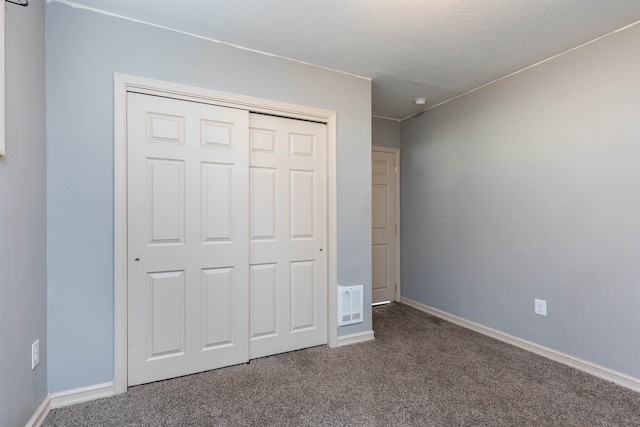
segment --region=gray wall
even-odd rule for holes
[[[49,391],[54,392],[107,382],[113,380],[114,292],[113,262],[113,72],[119,72],[337,111],[338,163],[338,278],[340,284],[364,284],[368,290],[371,282],[370,171],[371,124],[371,81],[274,57],[254,53],[161,29],[55,3],[46,6],[48,146],[49,366]],[[340,328],[339,335],[371,330],[371,314],[368,310],[363,324]],[[371,296],[369,290],[364,297],[369,306]]]
[[[26,424],[47,395],[47,380],[46,229],[45,62],[44,39],[44,2],[35,1],[27,8],[2,3],[0,7],[5,7],[5,79],[6,157],[0,157],[0,426],[18,426]],[[31,343],[40,338],[41,363],[35,370],[31,370]]]
[[[372,117],[372,145],[390,148],[400,148],[401,136],[401,124],[399,121],[377,117]]]
[[[402,295],[461,317],[570,354],[640,379],[640,103],[640,24],[483,88],[402,123]],[[548,300],[548,317],[533,315],[534,297]]]

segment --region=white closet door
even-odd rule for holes
[[[250,119],[250,335],[250,357],[254,358],[326,343],[326,295],[327,289],[326,256],[326,126],[322,124],[251,114]]]
[[[128,101],[128,350],[128,385],[134,385],[245,362],[249,358],[248,290],[249,277],[248,240],[248,112],[244,111],[139,94],[128,94]]]

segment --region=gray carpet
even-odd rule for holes
[[[255,360],[250,363],[189,376],[130,388],[127,393],[109,398],[53,410],[45,420],[44,426],[331,426],[640,426],[640,394],[620,387],[568,367],[441,320],[400,304],[393,304],[374,308],[375,341],[334,349],[323,346]]]

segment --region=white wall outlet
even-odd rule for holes
[[[534,312],[539,315],[546,316],[547,314],[547,302],[544,300],[538,299],[534,299]]]
[[[32,344],[31,361],[32,370],[36,368],[40,361],[40,360],[39,339]]]

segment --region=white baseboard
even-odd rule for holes
[[[41,404],[35,412],[29,421],[27,422],[26,427],[39,427],[47,416],[51,409],[51,401],[50,396],[47,395]]]
[[[373,330],[366,331],[347,335],[342,336],[338,336],[337,343],[336,347],[339,347],[359,343],[370,341],[375,339]]]
[[[54,393],[50,395],[51,399],[51,408],[58,408],[75,404],[112,396],[114,395],[114,385],[112,381],[108,383],[100,384]]]
[[[636,378],[550,348],[517,337],[482,325],[440,310],[423,304],[402,296],[400,302],[407,305],[447,321],[507,343],[555,361],[572,367],[579,370],[629,389],[640,392],[640,379]]]

